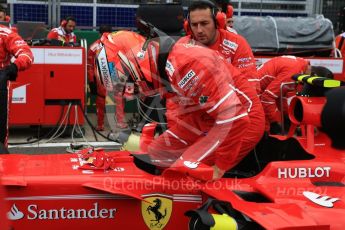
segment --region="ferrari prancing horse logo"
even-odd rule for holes
[[[145,223],[148,227],[151,230],[160,230],[164,228],[168,222],[171,216],[172,210],[172,200],[167,198],[155,196],[153,197],[148,197],[143,200],[142,203],[141,207],[142,211],[142,215]]]

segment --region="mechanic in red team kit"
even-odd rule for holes
[[[344,32],[340,34],[335,37],[335,41],[336,47],[340,52],[343,58],[345,55],[345,32]]]
[[[88,60],[87,69],[89,85],[91,94],[96,95],[96,105],[97,121],[97,125],[96,129],[99,131],[104,131],[104,121],[105,101],[107,94],[106,90],[102,83],[100,79],[95,77],[94,71],[95,67],[95,59],[94,59],[98,49],[100,49],[102,45],[100,39],[99,39],[92,43],[88,52]],[[128,127],[125,121],[124,102],[123,91],[115,91],[114,94],[114,98],[116,105],[115,116],[117,123],[116,122],[117,127],[122,129]],[[112,32],[111,26],[105,25],[101,25],[99,31],[101,37],[104,33],[108,33]]]
[[[258,68],[258,74],[260,86],[260,90],[259,94],[266,116],[266,132],[271,129],[271,133],[276,133],[280,131],[281,113],[280,108],[281,93],[283,96],[283,104],[284,114],[287,114],[288,110],[287,108],[290,101],[295,96],[296,88],[295,84],[285,85],[282,89],[283,91],[281,92],[281,87],[283,83],[293,82],[292,76],[296,74],[302,74],[315,75],[333,79],[333,73],[328,68],[321,66],[311,66],[308,60],[293,56],[281,56],[279,57],[275,57],[271,59]]]
[[[174,165],[185,164],[188,168],[188,162],[203,162],[214,167],[214,179],[220,178],[225,172],[236,165],[249,151],[245,153],[241,149],[251,121],[248,115],[248,108],[251,102],[248,96],[244,94],[242,90],[246,87],[250,88],[246,80],[242,81],[243,85],[238,84],[239,81],[232,78],[231,71],[228,64],[214,51],[198,46],[186,46],[178,42],[173,48],[168,59],[167,71],[173,87],[177,92],[178,97],[185,101],[183,108],[183,114],[179,114],[177,124],[169,129],[164,133],[152,142],[148,149],[153,159],[164,160],[177,160]]]
[[[76,43],[77,39],[75,34],[73,32],[76,26],[76,20],[74,17],[70,16],[69,16],[65,18],[67,19],[62,20],[60,26],[56,28],[54,28],[48,33],[47,38],[51,40],[58,40],[62,42],[63,44],[68,43]]]
[[[247,41],[241,35],[225,30],[226,26],[226,15],[218,10],[217,6],[209,0],[194,1],[188,9],[187,22],[188,20],[188,27],[191,31],[191,35],[181,38],[180,42],[193,43],[198,42],[212,49],[217,51],[230,63],[237,68],[243,73],[245,73],[248,79],[256,78],[256,70],[255,59],[251,49]]]
[[[0,7],[0,21],[9,22],[10,22],[10,16],[7,15],[6,9],[1,6]]]
[[[15,81],[17,77],[17,72],[22,71],[28,69],[31,65],[33,61],[33,55],[30,48],[24,40],[16,33],[7,27],[0,25],[0,36],[1,40],[0,47],[0,109],[0,142],[7,146],[8,134],[8,121],[9,103],[8,99],[11,98],[8,94],[8,81]],[[10,61],[13,56],[15,59],[13,63]]]
[[[278,126],[281,119],[281,115],[278,107],[280,100],[280,92],[282,83],[291,82],[293,81],[291,77],[296,74],[311,74],[311,67],[308,60],[300,58],[293,56],[279,56],[271,59],[258,68],[258,76],[260,84],[260,90],[259,95],[265,112],[266,118],[266,126],[265,130],[268,131],[270,130],[270,126]],[[288,85],[284,89],[283,94],[285,98],[289,92],[295,92],[295,85]]]
[[[167,95],[177,97],[184,104],[178,104],[185,113],[179,115],[177,122],[148,146],[148,152],[153,162],[161,166],[174,166],[191,167],[190,162],[198,163],[202,162],[214,167],[214,179],[220,178],[224,172],[237,164],[247,153],[241,152],[242,140],[246,136],[250,120],[248,116],[248,109],[252,104],[249,98],[242,90],[246,87],[251,88],[244,78],[242,84],[233,80],[229,66],[222,57],[213,50],[199,46],[176,43],[169,54],[167,61],[161,61],[160,57],[165,48],[160,49],[154,43],[148,44],[146,52],[127,42],[136,36],[133,32],[122,31],[119,35],[111,37],[111,41],[103,41],[105,45],[98,57],[99,66],[104,65],[104,57],[107,57],[108,66],[116,65],[117,76],[126,75],[134,80],[140,91],[145,95],[156,94]],[[100,70],[98,72],[101,78],[112,74]],[[162,71],[158,63],[165,63]],[[138,41],[138,46],[143,46],[144,41]],[[116,49],[120,50],[116,56]],[[118,62],[119,56],[122,61]]]
[[[235,33],[222,29],[226,23],[221,21],[225,19],[225,14],[218,11],[218,9],[211,1],[205,0],[193,2],[189,8],[188,21],[192,34],[186,37],[181,38],[178,42],[191,44],[200,43],[211,49],[216,51],[229,63],[231,63],[230,68],[232,72],[232,76],[235,81],[242,81],[243,77],[249,82],[251,87],[244,87],[244,94],[247,95],[251,105],[248,111],[250,120],[250,124],[248,128],[248,132],[245,138],[244,143],[241,147],[245,153],[253,149],[260,140],[264,132],[265,120],[264,122],[265,117],[263,109],[259,99],[257,96],[258,86],[257,76],[254,56],[248,43],[243,37]],[[176,110],[174,107],[173,103],[168,104],[169,100],[167,100],[167,117],[173,117],[169,114],[176,116]]]
[[[219,10],[225,14],[226,18],[226,30],[228,30],[237,34],[237,33],[235,29],[233,29],[234,21],[233,15],[234,11],[234,10],[233,6],[229,3],[229,1],[220,0],[216,0],[215,3]]]

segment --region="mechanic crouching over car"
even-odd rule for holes
[[[243,88],[250,87],[246,80],[241,81],[233,79],[229,65],[217,52],[207,48],[192,44],[174,43],[170,37],[160,37],[158,42],[152,41],[147,43],[137,38],[137,46],[132,44],[138,35],[128,31],[122,31],[101,37],[104,46],[99,52],[97,59],[99,68],[96,72],[104,82],[109,82],[110,76],[126,76],[127,80],[133,80],[142,95],[153,95],[158,93],[164,97],[177,97],[180,113],[175,124],[157,138],[147,147],[152,163],[164,167],[183,167],[192,169],[203,163],[214,168],[213,179],[218,179],[228,170],[235,166],[251,150],[242,150],[242,140],[247,134],[247,128],[251,122],[247,112],[252,103],[245,94]],[[113,68],[105,68],[110,65]]]
[[[9,101],[8,101],[11,97],[8,92],[9,81],[15,81],[17,77],[17,72],[22,71],[28,69],[31,65],[33,61],[33,55],[30,48],[24,40],[15,32],[6,26],[0,25],[0,41],[1,39],[0,48],[0,142],[6,146],[7,146],[8,134],[8,123]],[[15,59],[12,64],[11,60],[13,56]]]

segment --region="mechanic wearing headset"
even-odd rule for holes
[[[94,71],[95,67],[95,56],[97,51],[101,48],[102,44],[100,39],[97,39],[90,47],[88,53],[88,60],[87,69],[88,77],[90,92],[91,94],[96,95],[96,105],[97,121],[97,125],[96,130],[100,131],[104,131],[104,118],[105,104],[105,100],[107,93],[105,88],[102,83],[100,79],[95,77]],[[117,128],[124,129],[128,127],[127,123],[125,122],[124,103],[123,90],[114,92],[114,98],[116,105],[115,117],[117,122]],[[101,36],[105,33],[113,32],[111,26],[105,25],[100,25],[99,32]]]
[[[245,87],[243,93],[248,96],[251,105],[248,109],[250,124],[247,129],[247,133],[243,141],[243,144],[241,148],[241,153],[246,154],[252,150],[260,140],[264,133],[265,119],[263,108],[257,95],[258,87],[256,76],[256,69],[254,57],[250,47],[244,38],[237,34],[224,30],[225,24],[225,17],[223,13],[219,12],[217,7],[210,1],[204,0],[193,2],[189,8],[188,21],[190,30],[192,34],[180,39],[179,42],[193,44],[201,43],[209,48],[218,52],[229,64],[232,78],[236,80],[245,78],[247,80],[254,78],[256,80],[249,82],[251,87]],[[171,117],[170,114],[177,115],[182,112],[176,110],[176,105],[175,105],[167,99],[167,118]]]
[[[30,48],[24,40],[15,32],[6,26],[0,25],[0,40],[2,41],[0,45],[0,142],[7,146],[8,132],[8,120],[9,104],[8,99],[12,97],[8,93],[9,81],[15,81],[17,77],[17,72],[22,71],[28,69],[31,65],[33,61],[33,55]],[[11,62],[13,56],[15,60]]]
[[[73,32],[76,26],[76,21],[74,17],[70,16],[69,16],[65,18],[67,19],[62,20],[59,27],[55,28],[54,28],[48,33],[47,38],[47,39],[54,40],[58,40],[62,42],[63,44],[66,43],[76,43],[76,36]]]
[[[237,33],[236,30],[233,29],[234,20],[233,15],[233,8],[230,4],[228,8],[232,9],[228,11],[230,13],[227,13],[227,15],[226,24],[228,28],[227,28],[228,30],[233,32],[236,33]],[[229,27],[230,29],[230,30],[228,29]]]
[[[10,22],[10,18],[7,14],[6,9],[1,6],[0,7],[0,21],[9,22]]]
[[[226,29],[230,31],[231,32],[237,33],[233,28],[234,19],[233,18],[233,14],[234,10],[232,5],[226,0],[216,0],[216,5],[220,11],[222,11],[226,16]]]
[[[247,41],[242,36],[226,30],[226,15],[218,10],[218,8],[211,0],[199,0],[201,1],[196,1],[191,4],[188,9],[187,22],[189,23],[184,27],[188,27],[191,34],[181,39],[181,42],[192,43],[198,42],[212,49],[217,51],[230,63],[237,68],[243,73],[245,73],[248,79],[255,79],[256,73],[255,59],[251,49]]]
[[[179,121],[148,145],[148,152],[153,162],[161,166],[183,167],[187,170],[200,162],[205,163],[214,168],[214,179],[220,178],[225,171],[233,167],[247,154],[240,151],[243,139],[247,134],[247,128],[249,124],[248,109],[251,105],[250,99],[243,93],[245,87],[251,88],[245,78],[243,81],[233,79],[229,64],[218,54],[214,51],[198,45],[187,45],[178,42],[172,47],[165,65],[159,65],[160,61],[157,43],[151,43],[147,46],[147,50],[143,53],[140,47],[143,47],[144,41],[133,32],[127,31],[122,31],[117,33],[113,33],[111,38],[103,36],[102,40],[104,47],[97,57],[100,67],[106,56],[108,65],[116,65],[117,76],[126,76],[133,79],[139,90],[145,95],[155,94],[159,93],[164,96],[169,90],[169,97],[173,96],[184,102],[181,106],[185,113],[178,117]],[[97,73],[102,76],[111,76],[98,69]]]

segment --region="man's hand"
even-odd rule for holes
[[[16,65],[13,63],[12,63],[4,69],[5,72],[8,78],[8,80],[13,81],[15,81],[17,77],[18,73],[18,69]]]
[[[215,165],[212,166],[212,167],[214,171],[213,172],[213,180],[219,179],[223,176],[226,171],[219,168]]]

